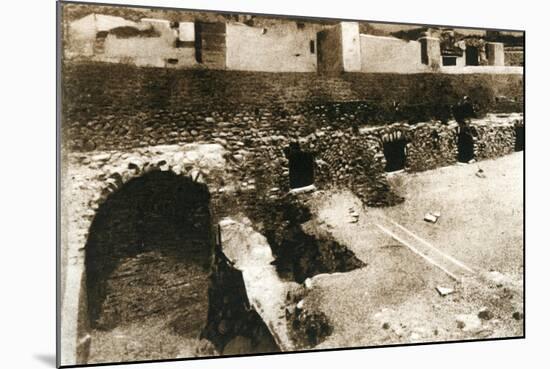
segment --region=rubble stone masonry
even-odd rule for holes
[[[334,183],[362,187],[364,182],[381,189],[384,161],[382,147],[387,131],[402,131],[407,140],[407,170],[419,171],[456,163],[456,142],[457,128],[453,123],[443,124],[432,119],[445,115],[443,107],[448,107],[464,95],[469,95],[483,111],[504,112],[521,112],[523,107],[523,77],[519,75],[451,75],[426,74],[410,75],[345,73],[338,76],[328,77],[310,73],[268,73],[140,68],[123,65],[96,64],[66,64],[63,69],[63,136],[66,149],[71,152],[125,150],[158,145],[196,143],[218,143],[228,152],[227,160],[234,175],[241,179],[242,187],[253,186],[264,193],[288,191],[288,158],[285,152],[291,142],[298,142],[302,151],[312,152],[315,159],[315,185]],[[476,155],[479,159],[501,155],[514,149],[514,129],[501,122],[492,123],[488,118],[477,122]],[[427,123],[411,121],[425,118]],[[397,118],[405,123],[392,124]],[[399,103],[399,113],[393,108]]]
[[[404,200],[392,192],[385,175],[384,143],[402,139],[406,144],[405,170],[420,171],[456,163],[458,126],[453,121],[441,122],[433,119],[445,115],[440,108],[455,103],[462,95],[469,95],[483,110],[497,113],[472,122],[474,129],[474,155],[477,160],[507,154],[515,149],[517,128],[523,125],[523,115],[499,113],[523,112],[523,77],[519,75],[368,74],[348,73],[329,77],[311,73],[260,73],[227,71],[159,69],[99,64],[64,64],[62,72],[62,154],[65,159],[62,163],[63,220],[66,224],[62,238],[63,252],[62,287],[65,343],[64,361],[72,362],[71,355],[79,356],[78,362],[86,361],[80,352],[87,342],[84,316],[86,300],[79,287],[83,282],[84,249],[90,226],[98,208],[108,197],[131,179],[153,170],[169,171],[206,184],[211,195],[212,222],[235,212],[243,212],[253,219],[259,204],[285,196],[289,189],[289,146],[297,143],[300,150],[313,155],[314,183],[317,188],[344,187],[353,191],[369,206],[388,206]]]

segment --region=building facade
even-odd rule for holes
[[[456,38],[452,29],[428,29],[411,39],[361,33],[360,22],[342,22],[324,23],[292,21],[253,24],[245,22],[170,21],[161,19],[143,18],[136,22],[119,17],[97,14],[90,14],[69,24],[65,39],[67,43],[65,59],[86,59],[96,61],[158,67],[219,69],[262,72],[308,72],[331,73],[352,72],[375,73],[522,73],[521,62],[522,48],[517,46],[507,47],[501,42],[490,42],[479,36]]]

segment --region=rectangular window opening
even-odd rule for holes
[[[442,62],[443,66],[456,66],[457,64],[457,58],[455,57],[449,56],[445,56],[442,58]]]

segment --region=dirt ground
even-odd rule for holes
[[[306,309],[321,311],[327,315],[334,326],[334,333],[316,348],[323,348],[440,341],[519,336],[523,334],[523,153],[516,153],[502,158],[466,165],[456,165],[416,174],[399,173],[390,175],[391,184],[407,200],[398,206],[380,209],[362,207],[359,200],[349,192],[319,192],[309,202],[316,216],[311,222],[329,232],[368,265],[364,268],[341,274],[320,275],[313,277],[313,286],[304,300]],[[428,242],[443,253],[463,263],[472,273],[465,273],[458,281],[378,228],[375,222],[382,217],[390,218]],[[440,212],[441,216],[435,224],[422,220],[427,211]],[[439,294],[435,287],[451,288],[453,292],[444,296]],[[357,221],[349,213],[355,213]]]

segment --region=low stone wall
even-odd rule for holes
[[[456,124],[425,123],[421,123],[413,126],[410,132],[411,140],[407,153],[407,169],[411,171],[421,171],[454,164],[457,160],[458,152],[456,138]]]
[[[514,152],[516,145],[516,140],[521,138],[516,137],[515,127],[519,125],[523,125],[523,118],[517,118],[515,119],[510,119],[500,123],[496,123],[490,120],[482,121],[477,121],[472,124],[474,128],[474,156],[476,160],[495,158],[501,156]]]
[[[424,171],[457,163],[459,126],[456,122],[452,121],[445,124],[438,122],[426,122],[413,125],[402,123],[396,123],[391,125],[379,127],[363,127],[359,132],[370,141],[370,150],[381,166],[385,166],[386,162],[383,151],[383,143],[402,139],[406,140],[406,159],[405,170],[412,172]],[[471,125],[473,133],[473,153],[476,160],[490,159],[505,155],[515,151],[517,136],[516,127],[523,127],[523,114],[508,114],[498,115],[490,114],[485,118],[472,120]]]

